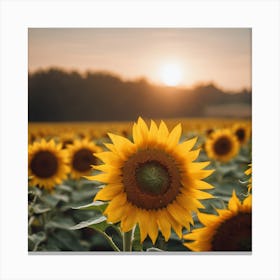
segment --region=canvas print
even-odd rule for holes
[[[158,253],[175,252],[209,252],[252,253],[252,146],[251,29],[247,28],[29,28],[28,35],[28,252],[105,252],[117,253],[126,252]]]

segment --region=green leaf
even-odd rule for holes
[[[45,233],[41,231],[41,232],[36,233],[29,236],[28,235],[28,239],[32,241],[34,244],[39,243],[45,240],[46,236],[46,234]]]
[[[67,217],[55,217],[54,219],[47,222],[46,224],[46,228],[56,228],[65,229],[69,229],[69,227],[71,227],[75,225],[75,222],[71,219],[73,218]]]
[[[98,189],[96,188],[89,190],[86,189],[84,190],[73,191],[72,194],[72,200],[75,201],[82,201],[88,199],[92,200],[92,199],[96,194],[98,191]]]
[[[133,250],[136,251],[143,251],[143,244],[141,243],[140,230],[138,224],[135,228],[133,237],[132,246]]]
[[[149,248],[145,251],[150,252],[164,252],[164,251],[160,249],[155,247],[150,247],[152,248]]]
[[[57,184],[56,189],[59,190],[67,192],[72,192],[72,188],[70,186],[63,184],[59,185],[58,186]]]
[[[89,227],[96,230],[100,231],[105,232],[105,231],[107,228],[108,227],[111,225],[109,224],[105,221],[103,221],[103,222],[95,224],[93,224],[90,226]]]
[[[42,192],[41,190],[36,187],[29,187],[28,194],[34,195],[35,196],[39,196],[37,197],[41,196]]]
[[[104,216],[98,216],[100,217],[96,217],[92,219],[85,221],[83,221],[76,225],[69,228],[71,230],[75,230],[84,228],[89,227],[93,228],[98,227],[98,225],[106,221],[106,217]],[[102,227],[104,226],[99,225]],[[108,226],[110,225],[108,224],[107,224]]]
[[[67,195],[59,194],[53,194],[53,197],[59,201],[62,201],[67,203],[68,201],[69,203],[69,197]]]
[[[217,172],[219,172],[223,174],[227,174],[227,173],[236,171],[236,165],[221,165],[217,168]]]
[[[240,162],[247,163],[247,165],[250,161],[250,159],[247,159],[249,158],[243,155],[239,154],[235,159],[235,161]]]
[[[30,241],[27,247],[32,248],[32,251],[37,251],[37,249],[40,244],[41,243],[46,240],[46,235],[45,233],[41,231],[41,232],[36,233],[28,236],[28,240]],[[32,244],[33,244],[33,246],[31,245]],[[31,244],[30,243],[31,242]]]
[[[108,204],[107,202],[98,201],[94,201],[96,202],[93,202],[89,204],[79,206],[75,207],[72,207],[72,209],[79,210],[77,209],[82,210],[96,210],[102,213],[103,213]]]
[[[51,195],[45,195],[47,196],[42,196],[41,200],[52,208],[55,208],[59,201],[60,200],[55,197]]]
[[[64,250],[71,251],[85,251],[86,247],[85,249],[80,242],[80,238],[78,234],[75,232],[73,232],[68,230],[60,229],[55,230],[57,231],[52,232],[51,236],[53,240],[53,243],[57,245],[55,246],[61,249],[59,250],[66,251]]]
[[[35,206],[34,204],[33,210],[35,214],[39,214],[47,212],[51,210],[52,209],[41,204],[36,204]]]

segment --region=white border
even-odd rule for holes
[[[130,279],[279,279],[279,185],[279,33],[279,2],[271,0],[217,1],[100,1],[10,1],[1,1],[1,154],[1,200],[0,204],[1,214],[1,244],[0,275],[2,279]],[[124,255],[120,256],[104,255],[43,255],[31,256],[27,254],[27,211],[26,206],[27,148],[27,27],[253,27],[253,170],[254,174],[253,181],[254,196],[253,205],[253,255],[230,255],[138,256]]]

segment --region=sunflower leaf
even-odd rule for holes
[[[138,225],[137,225],[134,231],[133,239],[132,243],[132,247],[134,251],[143,251],[143,246],[141,242],[140,234],[140,230]]]
[[[105,232],[106,228],[110,226],[106,221],[104,221],[102,222],[90,225],[89,227],[93,229],[98,230],[100,232]],[[104,217],[103,215],[102,217]]]
[[[145,251],[150,252],[164,252],[164,251],[160,249],[155,247],[150,247],[152,248],[149,248]]]
[[[33,234],[28,236],[28,241],[29,241],[28,243],[29,251],[37,251],[38,247],[42,242],[46,240],[46,234],[44,232],[40,231],[41,232],[35,233]]]
[[[45,203],[52,208],[55,208],[59,201],[59,199],[58,198],[51,195],[46,195],[42,197],[41,200],[41,201]]]
[[[75,223],[74,222],[71,218],[65,217],[57,217],[53,220],[51,220],[46,223],[45,227],[48,228],[54,228],[65,229],[69,229],[69,227],[74,226]]]
[[[62,184],[55,187],[57,188],[55,189],[67,192],[72,192],[72,188],[69,186],[65,184]]]
[[[35,214],[39,214],[47,212],[51,210],[51,208],[45,206],[40,204],[36,204],[35,206],[34,204],[33,210]]]
[[[89,227],[93,228],[97,227],[98,229],[98,225],[101,227],[103,227],[103,225],[99,225],[105,221],[106,221],[106,217],[104,216],[99,216],[92,219],[85,221],[83,221],[76,225],[68,228],[71,230],[75,230],[84,228]]]
[[[102,213],[105,209],[107,206],[109,204],[101,201],[96,201],[94,202],[93,202],[89,204],[79,206],[75,207],[72,207],[72,209],[76,210],[80,209],[78,210],[96,210]]]
[[[89,190],[85,188],[82,189],[84,190],[73,191],[72,194],[72,200],[75,201],[82,201],[86,199],[88,200],[88,199],[92,200],[92,199],[96,194],[98,191],[98,189],[97,188]]]
[[[53,194],[53,197],[60,201],[67,202],[65,203],[69,202],[69,197],[67,195],[59,194]]]

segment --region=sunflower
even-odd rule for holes
[[[252,164],[249,164],[249,168],[245,171],[246,176],[247,175],[252,175]],[[250,176],[249,180],[248,181],[248,191],[250,192],[252,188],[252,176]]]
[[[247,143],[250,138],[251,134],[251,130],[249,126],[248,125],[243,123],[238,123],[240,124],[235,124],[232,129],[234,134],[235,134],[241,146]]]
[[[91,172],[91,165],[97,164],[97,160],[99,160],[92,154],[94,153],[102,151],[102,149],[88,139],[76,140],[78,139],[74,140],[74,141],[72,145],[67,145],[68,154],[69,158],[69,162],[71,169],[71,171],[70,176],[74,179],[78,179],[82,176],[87,175]]]
[[[218,215],[199,213],[198,218],[205,227],[199,228],[194,230],[190,233],[184,235],[184,239],[189,240],[195,240],[192,242],[187,242],[183,244],[193,251],[251,251],[252,245],[252,195],[250,195],[241,203],[237,197],[234,190],[232,196],[229,202],[228,209],[217,209]]]
[[[115,223],[120,222],[121,231],[126,232],[132,230],[137,223],[140,229],[141,243],[148,235],[154,244],[158,235],[158,230],[161,231],[166,241],[169,239],[172,227],[178,236],[182,238],[182,227],[190,228],[190,223],[193,223],[192,212],[197,212],[199,208],[204,208],[199,199],[213,198],[210,194],[201,190],[214,188],[209,184],[201,180],[211,174],[214,170],[202,170],[210,162],[192,162],[199,156],[199,150],[190,151],[196,142],[196,138],[178,144],[182,129],[180,123],[169,133],[166,124],[162,121],[158,128],[153,120],[149,129],[141,117],[133,127],[133,142],[121,136],[108,134],[114,144],[105,144],[110,151],[94,154],[105,163],[94,168],[106,172],[87,178],[108,184],[96,194],[95,200],[110,201],[104,212],[109,222]]]
[[[211,134],[211,137],[207,138],[205,145],[205,149],[208,156],[208,157],[222,162],[226,162],[230,160],[234,157],[236,156],[239,151],[239,144],[237,139],[235,135],[231,133],[232,132],[228,129],[221,129],[216,131]]]
[[[52,190],[54,186],[61,183],[66,178],[69,171],[69,168],[67,164],[67,158],[66,151],[62,150],[61,144],[55,144],[54,140],[47,142],[44,138],[39,142],[35,142],[28,147],[28,172],[31,179],[29,183],[33,186],[38,185],[39,187],[43,187],[48,190]]]

